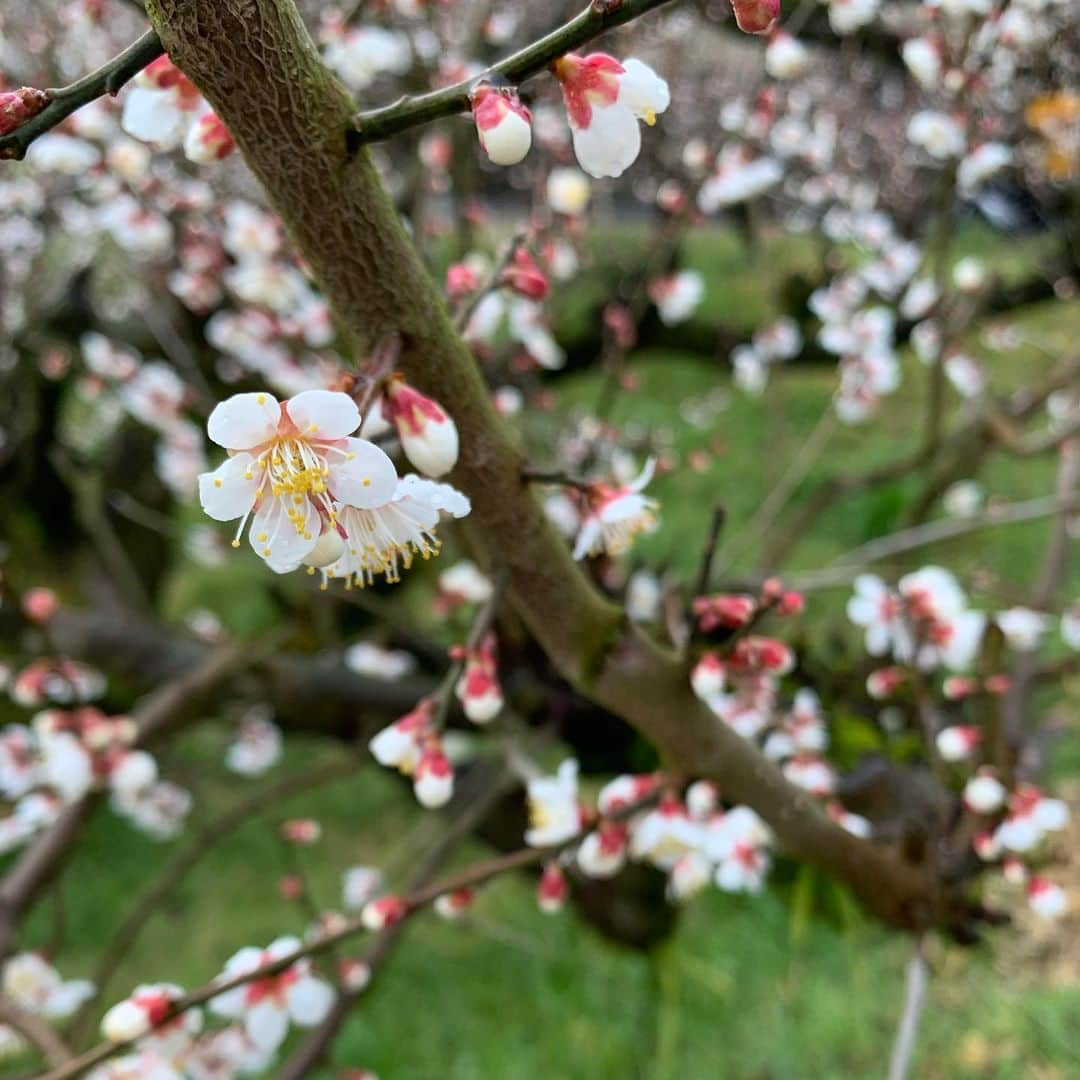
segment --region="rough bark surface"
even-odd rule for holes
[[[227,125],[347,332],[370,345],[393,331],[403,338],[400,367],[415,386],[439,399],[456,421],[461,437],[461,457],[451,480],[471,497],[470,537],[481,559],[508,572],[508,595],[526,625],[562,673],[583,692],[631,723],[660,749],[673,767],[717,780],[727,798],[750,805],[771,824],[786,852],[822,867],[849,883],[873,912],[894,926],[917,927],[949,921],[950,899],[922,869],[900,860],[894,851],[853,838],[826,818],[814,800],[793,788],[752,746],[723,725],[693,697],[683,664],[647,639],[589,584],[521,480],[522,454],[492,407],[482,378],[468,349],[452,327],[439,297],[364,151],[351,153],[345,142],[355,104],[323,64],[291,0],[149,0],[149,15],[169,55],[199,87]]]

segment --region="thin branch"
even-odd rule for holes
[[[41,111],[8,134],[0,137],[0,159],[22,159],[34,140],[57,126],[81,107],[105,95],[115,96],[124,85],[150,63],[164,54],[164,49],[155,31],[149,30],[120,54],[93,72],[66,87],[46,90],[51,100]]]
[[[25,849],[0,882],[0,956],[6,956],[9,952],[22,916],[38,894],[58,873],[82,827],[100,797],[100,792],[92,792],[63,809],[54,823]],[[237,667],[251,659],[250,650],[228,647],[211,654],[203,663],[164,686],[147,700],[134,714],[140,744],[152,738],[165,729],[195,701],[224,679]]]
[[[465,800],[466,804],[448,825],[445,832],[422,859],[410,881],[409,891],[414,892],[428,885],[460,845],[504,795],[517,786],[517,779],[511,774],[502,771],[494,783],[488,783],[486,775],[476,779],[482,786],[477,796]],[[280,1080],[302,1080],[321,1060],[337,1035],[345,1019],[363,990],[348,990],[342,993],[323,1022],[282,1065],[278,1075]],[[364,990],[400,939],[405,922],[390,925],[375,937],[360,958],[369,973]]]
[[[61,1067],[73,1058],[73,1054],[62,1038],[45,1019],[24,1009],[6,994],[0,994],[0,1022],[9,1026],[21,1035],[37,1049],[51,1068]]]
[[[888,1074],[889,1080],[906,1080],[912,1063],[929,980],[929,968],[923,952],[923,944],[920,938],[916,943],[907,967],[905,998],[903,1010],[890,1061]]]
[[[417,96],[406,96],[387,106],[356,114],[353,121],[354,131],[350,145],[354,147],[387,139],[405,130],[445,117],[469,111],[471,93],[482,82],[508,82],[517,86],[544,70],[555,61],[605,32],[625,24],[673,0],[625,0],[605,3],[595,0],[587,9],[562,26],[475,76],[440,90]]]
[[[137,898],[99,957],[92,980],[96,993],[82,1008],[71,1025],[78,1036],[84,1035],[96,1002],[102,995],[119,965],[134,945],[146,924],[189,872],[208,852],[246,822],[268,808],[275,807],[302,791],[338,780],[352,774],[360,763],[359,757],[350,757],[322,763],[309,770],[286,777],[251,794],[209,824],[197,830],[187,845],[172,857],[158,876]]]
[[[590,829],[585,828],[558,845],[542,848],[529,847],[479,862],[436,883],[418,887],[402,898],[404,909],[402,922],[431,905],[440,897],[466,889],[473,889],[509,872],[544,863],[580,843]],[[176,1017],[221,995],[255,980],[279,974],[305,958],[325,952],[345,940],[367,931],[361,914],[342,922],[339,928],[309,942],[290,953],[256,969],[228,979],[217,979],[179,998],[169,1011],[159,1019],[156,1028],[168,1023]],[[82,1075],[88,1070],[129,1047],[134,1040],[103,1043],[42,1076],[39,1080],[65,1080]],[[655,792],[609,816],[611,820],[623,820],[654,804],[660,793]]]
[[[466,329],[470,320],[482,301],[492,292],[500,287],[503,273],[515,257],[518,251],[526,241],[529,232],[528,228],[521,228],[513,235],[498,260],[492,268],[487,280],[462,306],[453,317],[454,328],[460,333]]]
[[[717,503],[713,510],[709,532],[703,549],[699,571],[693,593],[690,600],[705,595],[708,591],[712,575],[713,560],[726,518],[726,509],[722,503]]]

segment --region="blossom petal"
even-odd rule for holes
[[[301,498],[300,502],[291,506],[282,498],[267,498],[262,502],[252,521],[249,534],[249,540],[253,549],[275,573],[286,573],[294,570],[317,543],[320,530],[317,511],[309,499]],[[294,509],[300,516],[290,519],[288,509]]]
[[[198,479],[200,504],[205,512],[212,518],[219,521],[227,521],[242,517],[250,511],[255,501],[259,481],[252,467],[255,459],[248,453],[240,453],[228,459],[214,471],[201,474]]]
[[[300,393],[289,399],[285,406],[289,416],[302,435],[324,439],[337,439],[350,435],[361,425],[360,413],[353,399],[344,393],[324,390],[308,390]]]
[[[302,1027],[311,1027],[321,1022],[326,1016],[334,1001],[334,992],[329,984],[320,978],[306,977],[298,980],[287,989],[287,1000],[289,1012],[294,1022]]]
[[[207,426],[207,432],[210,439],[222,447],[235,450],[248,450],[270,440],[276,435],[281,416],[281,407],[272,395],[264,392],[239,393],[218,404],[211,413]]]
[[[289,1020],[287,1012],[268,998],[256,1005],[247,1012],[244,1022],[246,1033],[255,1045],[264,1051],[275,1051],[285,1039],[288,1030]]]
[[[623,61],[624,73],[619,80],[618,104],[627,106],[637,117],[646,119],[649,123],[649,118],[666,111],[670,103],[670,92],[667,82],[655,73],[652,68],[636,58],[630,58]]]
[[[572,128],[575,153],[582,168],[594,178],[619,177],[636,159],[641,149],[641,138],[639,126],[633,112],[627,107],[617,104],[606,108],[594,107],[591,122],[587,128]]]
[[[369,509],[384,505],[394,497],[398,479],[395,466],[386,453],[373,443],[363,439],[349,438],[345,440],[348,457],[344,459],[331,456],[329,486],[335,498],[342,503],[361,509]]]

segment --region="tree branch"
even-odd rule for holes
[[[730,800],[748,805],[762,815],[790,856],[811,862],[848,882],[871,910],[887,922],[912,929],[967,919],[967,905],[924,867],[905,861],[896,850],[854,837],[828,818],[815,799],[787,782],[778,767],[721,721],[693,695],[683,661],[650,640],[590,584],[522,480],[522,448],[492,406],[484,380],[466,344],[453,330],[440,297],[365,152],[351,153],[340,137],[352,113],[352,102],[321,60],[291,0],[267,0],[257,5],[222,5],[210,0],[152,0],[149,14],[173,60],[191,77],[228,127],[346,331],[371,343],[396,330],[402,339],[401,370],[416,388],[440,401],[458,426],[462,451],[450,480],[469,496],[473,510],[464,527],[481,564],[508,574],[507,599],[561,674],[582,693],[623,718],[658,747],[673,769],[715,780]],[[622,14],[643,8],[626,0]]]
[[[354,135],[351,141],[353,147],[387,139],[401,132],[437,119],[469,111],[471,93],[482,82],[508,82],[517,86],[544,70],[553,62],[604,33],[627,23],[673,0],[594,0],[584,11],[562,26],[475,76],[445,88],[422,95],[403,97],[390,105],[355,114],[352,124]]]
[[[120,54],[93,72],[66,87],[47,90],[51,100],[41,111],[8,134],[0,137],[0,159],[22,159],[34,140],[57,126],[69,116],[83,106],[105,95],[115,96],[124,85],[140,71],[165,52],[156,32],[149,30]]]
[[[379,933],[373,940],[373,950],[389,934],[397,934],[405,921],[431,905],[441,896],[481,886],[511,871],[541,864],[579,844],[589,830],[585,828],[560,844],[545,848],[526,848],[478,862],[458,873],[433,884],[424,884],[414,888],[402,898],[404,913],[399,921]],[[367,931],[361,914],[343,921],[338,928],[299,947],[291,953],[249,972],[227,979],[217,979],[183,996],[157,1022],[156,1027],[167,1024],[176,1017],[222,994],[253,981],[283,972],[301,960],[328,951],[342,941]],[[63,1080],[82,1075],[92,1067],[129,1047],[135,1040],[102,1043],[44,1075],[38,1080]],[[448,834],[454,845],[471,830],[484,811],[478,806],[462,816]],[[610,820],[623,821],[654,804],[658,797],[658,791],[609,815]],[[432,876],[442,861],[441,848],[436,848],[421,865],[417,878]],[[487,806],[488,800],[484,797],[479,801]],[[490,784],[489,791],[498,786]]]
[[[53,1068],[60,1067],[72,1059],[74,1055],[62,1038],[45,1019],[21,1007],[10,997],[5,994],[0,994],[0,1021],[12,1028],[30,1042],[42,1055],[47,1065]]]

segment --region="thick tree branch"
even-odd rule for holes
[[[673,769],[717,780],[726,798],[752,806],[771,824],[783,849],[846,880],[872,910],[889,923],[915,928],[966,918],[954,897],[921,867],[906,862],[893,850],[854,837],[827,818],[814,798],[790,785],[753,745],[720,722],[692,693],[683,662],[648,639],[590,585],[522,480],[523,454],[504,421],[494,412],[481,373],[455,330],[366,153],[351,153],[340,138],[353,111],[349,96],[320,60],[291,0],[272,0],[241,6],[202,0],[152,0],[149,14],[173,60],[191,77],[227,125],[346,330],[369,343],[396,331],[402,338],[401,370],[419,389],[440,401],[454,418],[461,436],[461,457],[450,478],[473,502],[466,530],[481,562],[508,573],[507,598],[561,673],[584,694],[624,718],[659,747]]]
[[[445,117],[469,111],[471,92],[482,82],[507,82],[518,85],[546,69],[551,63],[602,34],[623,25],[673,0],[595,0],[582,13],[549,34],[490,67],[476,76],[439,90],[422,95],[404,97],[384,107],[356,114],[353,120],[354,137],[350,145],[357,146],[387,139],[408,129]]]
[[[45,108],[10,133],[0,137],[0,159],[22,159],[34,140],[57,126],[69,116],[83,106],[105,95],[115,96],[126,83],[150,63],[162,55],[164,50],[156,33],[150,30],[112,60],[81,79],[65,87],[47,90],[50,100]]]

